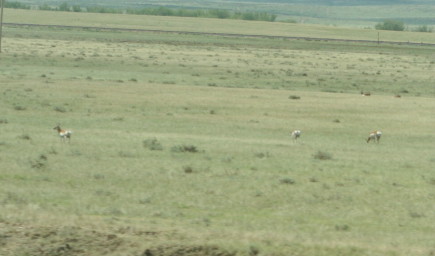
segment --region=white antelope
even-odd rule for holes
[[[52,129],[56,130],[57,130],[57,131],[59,135],[61,140],[64,141],[68,140],[69,143],[72,133],[72,131],[71,130],[67,130],[61,129],[60,125],[58,125]]]
[[[367,139],[367,143],[369,143],[371,141],[376,141],[378,144],[381,137],[382,133],[381,131],[374,131],[370,133],[368,138]]]
[[[291,133],[291,137],[295,140],[299,138],[302,132],[299,130],[295,130]]]

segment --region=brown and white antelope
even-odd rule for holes
[[[371,141],[376,141],[378,144],[381,137],[382,133],[381,131],[374,131],[370,133],[368,138],[367,139],[367,143],[369,143]]]
[[[299,130],[295,130],[291,133],[291,137],[295,140],[296,140],[300,137],[302,132]]]
[[[53,128],[55,131],[56,129],[59,135],[61,140],[65,142],[67,139],[68,141],[69,142],[71,138],[72,132],[71,130],[67,130],[61,129],[60,125],[58,124],[57,126]]]

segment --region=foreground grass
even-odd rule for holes
[[[125,226],[154,231],[172,229],[176,234],[181,233],[200,244],[212,242],[230,250],[234,246],[242,251],[252,245],[271,254],[290,253],[300,245],[302,256],[320,252],[329,255],[353,249],[360,255],[391,253],[395,255],[425,255],[432,247],[432,231],[433,206],[428,203],[435,178],[430,174],[433,166],[434,139],[431,129],[435,121],[432,116],[433,100],[424,98],[361,97],[357,95],[297,92],[301,100],[290,100],[287,93],[275,90],[238,89],[191,87],[171,85],[62,82],[64,83],[21,85],[10,83],[3,91],[2,106],[3,112],[0,138],[2,155],[1,194],[2,221],[6,223],[25,223],[32,220],[49,226],[78,225],[89,221],[90,216],[99,216],[102,231],[108,225],[111,230]],[[71,144],[62,144],[51,129],[58,122],[75,130]],[[364,141],[367,131],[378,128],[384,130],[384,137],[379,145],[368,144]],[[291,128],[300,128],[305,132],[300,141],[292,142],[288,134]],[[18,102],[34,102],[31,108],[17,109],[10,98]],[[162,150],[152,150],[143,142],[155,138]],[[197,151],[180,151],[182,145],[195,147]],[[165,244],[165,239],[159,238],[152,243]],[[145,243],[130,250],[142,249]],[[65,112],[58,110],[58,106],[66,108]],[[384,110],[372,116],[379,108]],[[320,159],[319,154],[329,156]]]
[[[211,37],[156,35],[146,39],[141,35],[125,33],[97,33],[90,31],[29,31],[16,28],[8,30],[0,63],[1,90],[0,95],[0,160],[2,164],[0,175],[0,255],[43,255],[61,253],[96,255],[145,255],[146,249],[153,255],[169,255],[175,251],[182,255],[220,254],[225,255],[428,255],[433,252],[434,206],[429,203],[433,195],[434,136],[433,65],[429,49],[394,46],[346,45],[270,40],[226,39]],[[61,143],[52,129],[57,123],[74,131],[71,144]],[[367,144],[365,140],[369,131],[379,129],[385,133],[379,144]],[[303,135],[296,143],[288,137],[291,129],[302,129]],[[372,97],[359,97],[359,90],[372,91]]]

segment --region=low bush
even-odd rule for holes
[[[295,180],[294,180],[291,178],[282,178],[281,180],[280,178],[280,183],[283,184],[288,184],[292,185],[290,184],[295,184]]]
[[[48,157],[43,154],[41,154],[38,158],[32,161],[31,162],[31,167],[34,169],[42,169],[46,167],[48,162]]]
[[[405,30],[405,26],[403,22],[398,20],[386,20],[382,22],[377,24],[376,23],[375,29],[380,30],[386,30],[399,31],[403,31]]]
[[[163,150],[163,147],[161,143],[155,138],[150,138],[143,141],[143,146],[148,149],[151,150]]]
[[[195,153],[199,152],[199,151],[196,146],[192,145],[178,145],[171,148],[172,153],[173,152],[186,152]]]
[[[313,155],[314,159],[323,160],[330,160],[332,159],[332,155],[330,153],[322,151],[319,151],[317,152]]]

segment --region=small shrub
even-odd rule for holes
[[[147,196],[143,197],[144,198],[138,200],[139,202],[139,204],[148,204],[152,202],[151,198],[152,199],[150,196]]]
[[[113,196],[117,197],[116,196],[113,192],[107,190],[101,189],[99,189],[95,191],[95,195],[100,196],[104,196],[109,197]]]
[[[232,156],[225,156],[227,157],[223,157],[221,160],[222,162],[227,163],[231,163],[233,161],[234,157]],[[435,181],[434,184],[435,186]]]
[[[96,98],[96,96],[94,95],[89,94],[85,94],[84,97],[87,98]]]
[[[26,110],[26,107],[20,105],[16,105],[15,107],[14,105],[14,109],[18,111],[21,111]]]
[[[124,121],[124,118],[122,117],[117,117],[113,118],[113,121]]]
[[[58,106],[54,107],[54,110],[58,112],[63,113],[67,112],[67,109],[61,106]]]
[[[282,178],[281,180],[280,178],[280,183],[283,184],[287,184],[292,185],[290,184],[295,184],[295,180],[294,180],[290,178]]]
[[[93,178],[97,180],[105,179],[105,176],[102,174],[95,174],[94,173]]]
[[[5,204],[27,204],[28,202],[26,199],[19,195],[13,192],[8,192],[4,195],[6,196],[0,201],[0,203],[4,205]]]
[[[319,151],[313,155],[314,158],[320,160],[330,160],[332,159],[332,155],[330,153],[322,151]]]
[[[58,153],[55,148],[51,147],[49,151],[48,150],[48,154],[57,155]]]
[[[312,176],[309,180],[309,181],[315,183],[320,181],[316,178],[314,176],[313,178]]]
[[[119,151],[118,154],[119,157],[126,158],[131,158],[135,157],[135,154],[131,153],[132,152]]]
[[[346,224],[342,224],[344,225],[335,225],[335,229],[338,231],[348,231],[350,230],[350,226]]]
[[[76,149],[75,150],[71,150],[71,152],[67,155],[74,156],[80,156],[83,154],[81,152]]]
[[[426,217],[425,214],[423,214],[418,212],[412,211],[410,211],[409,214],[410,217],[413,218],[422,218]]]
[[[189,173],[187,174],[192,173],[194,172],[194,171],[192,167],[190,166],[184,166],[183,169],[184,173]]]
[[[31,140],[31,137],[29,135],[25,134],[22,135],[17,138],[19,138],[25,140]]]
[[[259,255],[260,251],[256,246],[251,245],[249,248],[249,256],[254,256]]]
[[[163,150],[163,147],[159,141],[155,138],[151,138],[143,141],[143,145],[144,147],[149,149],[150,150]]]
[[[266,153],[262,152],[258,152],[260,153],[255,153],[254,156],[258,158],[265,158],[270,157],[270,156],[269,152],[264,152]]]
[[[171,148],[172,153],[173,152],[185,152],[196,153],[200,151],[195,147],[197,146],[191,145],[178,145]]]
[[[42,168],[46,167],[48,159],[45,155],[41,154],[36,160],[31,161],[31,167],[35,169],[44,169]]]
[[[113,208],[109,208],[105,210],[104,213],[105,214],[117,216],[120,216],[125,214],[125,211],[123,209]]]
[[[435,185],[435,178],[432,178],[427,182],[431,185]],[[434,162],[433,160],[432,162]],[[0,145],[1,145],[1,144],[0,143]]]

